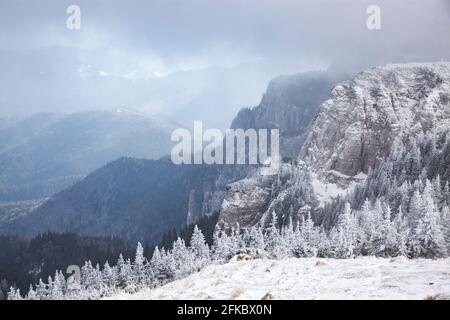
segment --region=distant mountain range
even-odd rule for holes
[[[64,115],[51,113],[43,113],[18,120],[9,120],[0,125],[0,201],[17,201],[48,197],[81,179],[91,172],[116,159],[125,156],[150,159],[155,159],[169,153],[171,148],[170,135],[172,130],[181,126],[166,120],[151,118],[124,108],[112,111],[84,112]]]
[[[152,115],[164,115],[185,126],[190,126],[194,120],[203,120],[208,127],[226,129],[240,107],[256,105],[269,81],[280,73],[287,72],[288,68],[275,68],[271,65],[258,62],[241,64],[231,67],[209,67],[184,70],[161,75],[155,70],[141,70],[136,65],[137,61],[123,61],[127,68],[113,64],[106,58],[96,56],[90,51],[78,50],[74,48],[55,46],[55,47],[18,51],[1,50],[0,55],[0,81],[3,85],[0,89],[0,116],[13,115],[28,115],[38,111],[57,112],[63,110],[67,113],[94,110],[107,110],[124,106]]]

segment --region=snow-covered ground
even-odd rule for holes
[[[437,260],[419,259],[408,260],[404,258],[387,259],[370,257],[353,259],[327,259],[311,258],[275,260],[262,259],[246,261],[232,261],[228,264],[208,266],[201,271],[186,278],[172,282],[159,288],[143,290],[135,294],[120,293],[109,298],[110,299],[260,299],[268,293],[272,295],[274,299],[422,299],[431,298],[450,299],[450,258]]]

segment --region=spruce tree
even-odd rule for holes
[[[440,214],[437,209],[433,196],[433,187],[428,179],[423,193],[424,211],[415,230],[415,238],[416,244],[415,251],[419,256],[430,257],[434,257],[445,256],[447,253],[447,249],[445,243],[444,234],[440,220]]]
[[[190,243],[190,249],[192,254],[193,260],[194,269],[198,270],[210,263],[210,251],[208,245],[207,245],[203,234],[200,230],[196,225],[194,228]]]

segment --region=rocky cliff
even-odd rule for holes
[[[321,104],[328,98],[334,83],[343,79],[342,75],[338,76],[329,72],[309,72],[288,76],[278,77],[270,83],[260,105],[252,109],[245,109],[241,111],[232,123],[232,128],[246,128],[265,129],[278,128],[280,132],[280,153],[286,163],[282,166],[282,170],[290,170],[292,161],[297,158],[301,148],[307,137],[312,122],[318,111]],[[219,220],[228,225],[232,226],[238,224],[242,226],[252,225],[261,220],[277,193],[275,185],[280,178],[276,176],[262,176],[259,169],[251,171],[243,180],[228,184],[220,212]]]
[[[297,156],[296,161],[284,164],[278,177],[272,177],[272,185],[257,182],[262,179],[258,175],[231,185],[225,197],[221,212],[220,219],[227,224],[251,225],[264,219],[270,212],[275,211],[284,219],[291,217],[296,218],[307,210],[322,208],[333,199],[344,195],[356,185],[365,179],[369,169],[377,166],[390,154],[394,141],[406,140],[410,137],[432,130],[448,130],[450,121],[450,62],[439,63],[395,65],[374,68],[361,72],[352,79],[338,84],[332,90],[328,100],[323,103],[312,125],[305,142]],[[282,180],[287,171],[289,177]],[[259,216],[259,221],[254,219],[255,214]],[[266,188],[263,194],[260,188]]]

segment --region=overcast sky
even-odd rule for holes
[[[367,62],[374,64],[390,62],[450,60],[450,1],[446,0],[282,0],[47,0],[32,1],[17,0],[1,0],[0,5],[0,60],[0,66],[8,65],[11,56],[27,53],[45,53],[34,64],[50,65],[54,63],[63,64],[65,57],[60,50],[70,50],[77,58],[77,64],[98,65],[107,74],[132,74],[137,77],[160,76],[183,70],[199,69],[212,66],[231,67],[244,63],[263,63],[282,73],[300,71],[304,69],[324,68],[331,64]],[[81,7],[81,30],[67,30],[66,25],[66,7],[72,3]],[[371,31],[366,28],[366,9],[371,3],[381,7],[381,30]],[[9,82],[3,77],[0,82]],[[14,69],[9,76],[14,77]],[[31,59],[25,54],[24,59]]]
[[[447,0],[388,0],[384,1],[344,0],[139,0],[89,0],[85,1],[43,0],[35,1],[13,0],[2,0],[0,4],[0,46],[4,49],[23,49],[52,46],[66,46],[97,52],[112,59],[123,56],[132,60],[137,59],[157,72],[164,73],[213,65],[230,65],[260,59],[271,61],[284,60],[306,60],[328,62],[350,55],[359,59],[364,55],[379,56],[410,56],[418,59],[447,58],[450,54],[450,6]],[[82,27],[80,31],[71,31],[66,28],[65,21],[68,16],[65,11],[69,4],[79,4],[82,14]],[[369,4],[378,4],[381,9],[382,27],[381,31],[369,31],[366,27],[366,10]]]

